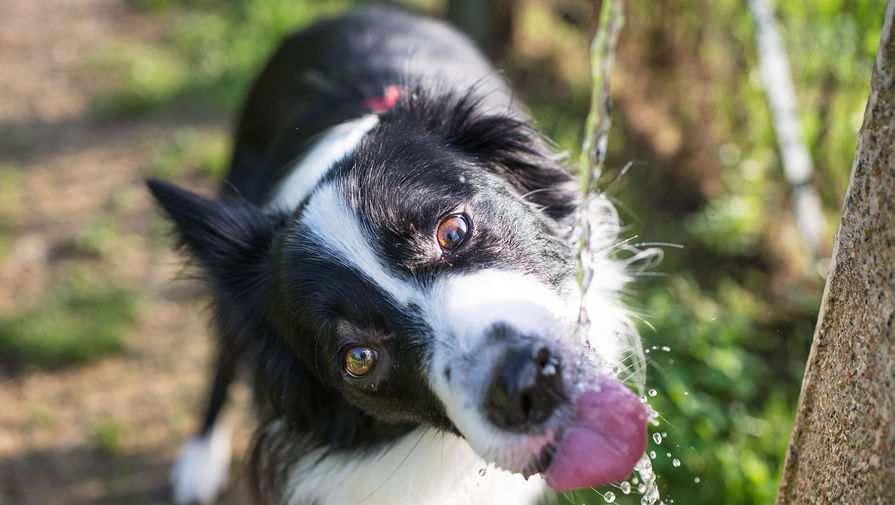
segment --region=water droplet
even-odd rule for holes
[[[662,436],[663,438],[667,437],[667,432],[662,432]]]
[[[657,391],[654,389],[650,389],[648,392],[648,393],[650,397],[654,397],[657,396]]]
[[[650,353],[650,349],[645,349],[644,352],[645,354],[649,354]]]
[[[644,494],[641,500],[641,505],[652,505],[656,503],[659,499],[659,493],[657,488],[654,483]]]
[[[684,392],[683,395],[688,396],[689,394],[688,392]]]
[[[653,433],[652,437],[654,442],[657,444],[661,444],[662,440],[662,435],[659,433]]]
[[[639,482],[637,477],[635,476],[631,478],[631,483],[635,485]]]
[[[610,491],[608,491],[603,495],[605,502],[610,503],[614,502],[616,497],[614,493]]]
[[[672,460],[672,465],[675,467],[679,467],[681,464],[680,460],[676,458]]]
[[[697,485],[700,481],[700,476],[699,478],[698,476],[694,478],[694,483],[697,483]]]
[[[665,352],[670,352],[671,350],[672,349],[668,346],[662,346],[662,350]]]
[[[630,494],[632,487],[630,482],[624,481],[619,484],[619,487],[621,491],[624,495]]]
[[[647,402],[647,398],[644,396],[640,396],[639,400],[640,398],[641,403],[645,403]]]
[[[486,474],[486,468],[481,468],[478,472],[479,475],[481,476],[485,476]]]
[[[655,459],[656,457],[656,453],[655,451],[651,451],[650,450],[649,455],[651,459]]]
[[[667,455],[665,456],[670,458],[671,457],[671,453],[669,452],[667,452],[666,454]]]
[[[642,483],[638,485],[638,493],[642,494],[645,493],[646,489],[646,485]]]

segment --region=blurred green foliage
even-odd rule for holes
[[[616,198],[632,236],[684,245],[683,250],[669,249],[657,272],[666,276],[641,278],[629,293],[631,304],[642,316],[649,361],[648,387],[657,390],[648,400],[663,417],[655,432],[665,435],[660,443],[650,442],[662,497],[667,504],[769,504],[775,495],[823,285],[794,228],[773,131],[757,69],[752,21],[744,1],[726,0],[696,3],[682,0],[630,1],[617,59],[623,83],[614,87],[615,111],[606,178],[631,159],[640,162],[607,190]],[[113,91],[98,98],[94,110],[102,117],[146,114],[161,110],[234,113],[251,79],[282,36],[320,16],[340,10],[352,2],[322,2],[307,0],[188,0],[130,0],[133,7],[170,24],[162,43],[105,49],[92,58],[92,69],[117,83]],[[816,168],[814,181],[822,194],[830,234],[837,220],[851,166],[885,5],[877,0],[816,0],[793,2],[774,2],[792,66],[802,123]],[[589,96],[587,53],[596,10],[590,0],[522,0],[516,4],[515,33],[501,63],[541,129],[572,155],[579,149]],[[184,130],[151,161],[150,171],[164,178],[204,163],[215,176],[224,168],[222,138],[208,139]],[[564,494],[559,503],[599,504],[610,490],[618,503],[638,503],[640,498],[612,487]],[[64,322],[74,316],[68,308],[74,300],[63,297],[48,309]],[[445,13],[445,0],[414,2],[435,13]],[[0,323],[0,337],[9,341],[11,322]],[[21,327],[39,318],[25,315],[15,324]]]
[[[82,229],[77,232],[73,238],[73,245],[75,250],[81,253],[89,255],[101,256],[107,253],[115,247],[115,241],[120,239],[118,227],[118,223],[112,215],[106,214],[102,214],[94,218]]]
[[[99,95],[93,104],[94,113],[101,118],[142,115],[164,107],[175,107],[195,111],[232,111],[246,92],[248,85],[277,43],[297,26],[305,25],[324,14],[337,12],[347,6],[345,1],[231,0],[216,2],[197,0],[178,2],[167,0],[131,0],[131,5],[148,13],[167,17],[173,23],[166,34],[164,43],[151,45],[147,44],[119,45],[103,49],[93,56],[90,67],[118,85],[110,92]]]
[[[95,444],[100,449],[110,454],[117,454],[121,452],[124,444],[124,439],[128,432],[128,426],[110,417],[99,417],[91,422],[90,427]]]
[[[190,128],[180,128],[174,132],[173,138],[167,140],[161,145],[155,148],[153,156],[149,163],[148,171],[151,177],[162,179],[170,179],[176,175],[191,170],[197,170],[201,175],[221,180],[226,174],[229,151],[229,138],[222,132],[208,132]]]
[[[87,281],[73,279],[37,308],[0,317],[0,353],[4,358],[14,360],[15,365],[27,367],[51,367],[87,362],[123,349],[125,332],[135,321],[137,316],[136,297],[133,292],[96,286]]]

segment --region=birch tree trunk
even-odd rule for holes
[[[895,14],[895,0],[890,0],[887,6],[881,39],[851,177],[835,242],[832,261],[806,371],[777,499],[777,505],[802,504],[895,504],[895,40],[892,27]]]

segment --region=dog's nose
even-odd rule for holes
[[[509,353],[508,359],[498,367],[487,393],[486,408],[489,419],[500,428],[511,431],[524,431],[547,420],[563,398],[560,360],[552,354],[547,347],[527,346]]]

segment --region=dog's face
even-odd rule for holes
[[[624,479],[645,447],[645,412],[636,397],[593,362],[596,354],[606,363],[619,363],[625,344],[615,333],[624,330],[624,314],[611,292],[623,279],[615,266],[596,272],[608,290],[597,289],[590,317],[595,320],[590,346],[573,331],[579,303],[568,219],[573,207],[569,176],[546,157],[537,137],[515,120],[466,117],[448,131],[408,131],[402,124],[385,121],[351,154],[337,163],[292,214],[268,217],[246,203],[216,204],[156,184],[152,190],[179,227],[181,235],[216,284],[223,323],[252,356],[275,406],[285,414],[332,404],[349,405],[368,418],[395,424],[428,425],[461,434],[482,457],[505,469],[526,474],[545,472],[552,487],[566,489]]]

